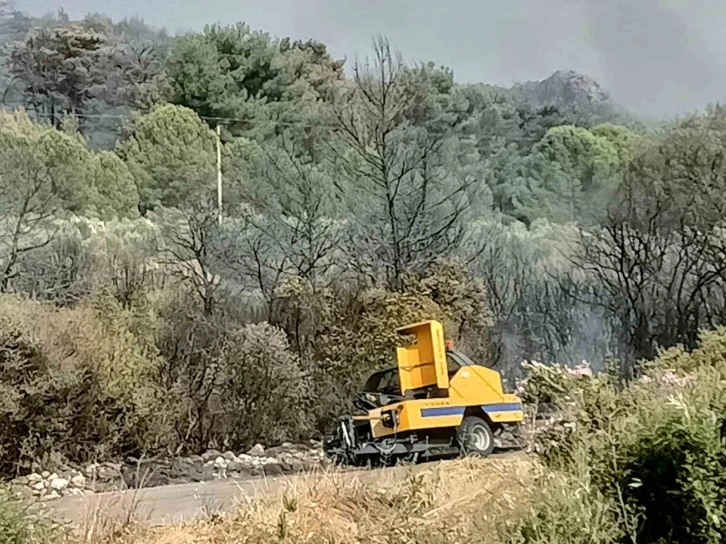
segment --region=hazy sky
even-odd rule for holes
[[[415,0],[182,0],[175,2],[156,0],[16,0],[19,9],[35,15],[63,7],[73,19],[93,10],[115,18],[138,15],[154,26],[164,26],[174,31],[201,28],[205,23],[242,21],[275,35],[317,39],[326,43],[336,56],[350,58],[367,51],[372,35],[385,34],[408,61],[433,60],[454,69],[457,80],[504,84],[546,77],[557,69],[574,69],[591,75],[610,91],[615,100],[641,113],[668,114],[701,108],[709,102],[726,102],[726,0]]]

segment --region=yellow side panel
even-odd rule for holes
[[[493,422],[508,423],[520,422],[524,420],[524,413],[521,409],[521,400],[517,395],[503,393],[500,374],[490,369],[479,366],[462,367],[451,380],[449,392],[449,397],[452,403],[458,405],[470,406],[474,405],[481,406],[483,411],[488,415]]]
[[[420,399],[405,401],[379,409],[370,411],[369,415],[380,416],[381,412],[391,410],[398,412],[398,426],[394,428],[384,426],[380,419],[371,422],[372,435],[376,438],[394,435],[398,433],[414,430],[437,428],[456,427],[461,424],[465,408],[458,406],[452,406],[448,400],[440,399]]]
[[[381,420],[372,420],[371,429],[374,438],[389,436],[408,431],[441,428],[456,427],[460,425],[463,419],[467,406],[453,399],[421,399],[406,401],[368,412],[372,416],[380,416],[381,412],[392,410],[398,413],[398,425],[394,428],[384,426]],[[495,423],[517,423],[524,420],[524,413],[521,408],[521,401],[514,395],[506,395],[496,403],[487,403],[480,405],[475,405]]]
[[[414,390],[434,385],[442,389],[447,389],[449,385],[443,327],[439,322],[430,321],[405,327],[397,331],[400,333],[414,336],[415,342],[413,346],[397,348],[397,358],[401,389],[402,394]]]
[[[451,380],[449,392],[449,396],[454,400],[462,401],[465,405],[495,403],[502,401],[504,395],[501,382],[501,377],[499,373],[490,369],[479,366],[471,366],[460,368]]]

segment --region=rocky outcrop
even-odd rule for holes
[[[571,106],[575,105],[588,106],[609,103],[610,99],[609,95],[592,77],[570,70],[568,71],[558,71],[548,78],[541,81],[533,81],[525,83],[519,87],[525,99],[532,104],[538,106]]]
[[[258,444],[245,453],[224,452],[210,450],[201,455],[168,459],[130,459],[125,463],[96,463],[80,468],[70,468],[53,472],[47,471],[32,474],[15,479],[11,483],[20,493],[28,497],[43,500],[52,500],[63,496],[148,487],[229,479],[243,479],[264,476],[276,476],[301,472],[321,466],[325,462],[321,442],[311,441],[304,444],[285,444],[267,449]]]

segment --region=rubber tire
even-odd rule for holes
[[[488,457],[493,451],[495,444],[494,436],[492,430],[485,420],[475,416],[469,416],[464,418],[461,424],[457,429],[456,433],[456,437],[460,452],[463,456],[476,457]],[[476,435],[483,432],[488,439],[488,445],[482,448],[477,445],[478,441]]]

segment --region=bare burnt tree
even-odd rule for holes
[[[275,151],[268,153],[268,160],[262,174],[270,193],[267,198],[269,212],[272,216],[275,233],[270,232],[265,226],[254,225],[264,233],[276,239],[281,254],[288,263],[293,274],[305,279],[315,286],[318,281],[327,276],[334,264],[333,257],[339,245],[341,230],[334,204],[333,185],[327,172],[313,162],[311,157],[299,154],[293,140],[284,139]]]
[[[90,293],[89,270],[89,255],[78,238],[59,233],[46,247],[30,252],[26,252],[18,261],[16,268],[17,272],[11,283],[12,291],[27,293],[34,299],[51,301],[61,305],[71,305],[77,303]]]
[[[19,275],[18,264],[23,256],[47,246],[55,238],[56,230],[51,224],[51,219],[59,204],[57,188],[52,182],[47,167],[35,158],[30,150],[9,149],[15,144],[9,141],[4,151],[8,152],[6,171],[0,178],[0,292],[6,292],[12,279]]]
[[[458,170],[451,153],[449,132],[444,130],[431,131],[413,122],[429,97],[428,73],[423,69],[411,70],[392,51],[387,40],[379,39],[374,42],[373,61],[353,66],[353,80],[335,97],[334,113],[338,126],[338,142],[334,147],[343,180],[339,188],[350,207],[356,227],[348,241],[351,265],[375,282],[382,274],[391,288],[402,289],[402,278],[408,272],[422,268],[434,259],[445,255],[458,245],[463,234],[462,218],[468,207],[467,190],[478,180]]]
[[[263,297],[265,320],[283,328],[299,351],[303,349],[300,340],[304,317],[300,309],[291,310],[288,304],[281,303],[280,286],[293,283],[312,296],[320,289],[327,286],[339,268],[339,250],[344,228],[331,177],[324,164],[316,163],[312,158],[310,140],[303,142],[293,137],[281,136],[274,145],[270,145],[263,160],[254,169],[246,196],[250,203],[225,230],[226,240],[224,256],[226,267]]]
[[[277,279],[293,276],[302,278],[314,286],[328,275],[335,264],[334,256],[339,246],[341,235],[341,228],[332,179],[322,164],[317,164],[295,139],[282,136],[278,140],[277,145],[269,146],[264,160],[253,177],[254,181],[247,197],[254,207],[243,214],[247,222],[247,227],[254,232],[253,239],[258,241],[255,247],[249,246],[255,263],[251,270],[258,277],[265,268]],[[264,263],[258,260],[262,255],[262,246],[267,246]],[[261,288],[269,290],[270,281],[260,283]]]
[[[487,286],[487,296],[495,322],[492,331],[492,365],[511,376],[521,373],[521,360],[534,360],[574,364],[584,360],[600,360],[610,353],[610,323],[604,318],[602,309],[594,306],[582,296],[583,284],[568,275],[570,265],[560,252],[560,246],[570,246],[560,241],[569,239],[572,233],[567,227],[558,227],[551,233],[538,233],[528,230],[518,232],[510,227],[496,224],[474,231],[472,245],[482,247],[470,253],[471,266]]]
[[[620,349],[626,375],[631,373],[637,360],[652,358],[659,347],[682,344],[692,349],[696,344],[699,330],[723,324],[726,317],[726,242],[723,217],[726,210],[726,165],[724,151],[726,140],[726,112],[718,107],[709,117],[689,120],[663,138],[634,161],[626,175],[626,180],[602,227],[596,230],[582,232],[575,264],[594,279],[593,297],[617,319],[621,330]]]
[[[164,100],[168,91],[168,83],[166,77],[166,64],[162,54],[156,45],[147,42],[135,43],[124,43],[117,40],[113,52],[108,58],[109,65],[108,72],[109,76],[104,85],[100,87],[97,97],[114,106],[126,106],[137,111],[149,111],[155,104]]]
[[[241,211],[238,217],[225,221],[223,232],[220,257],[224,265],[224,272],[231,275],[233,279],[241,283],[243,289],[258,292],[264,302],[264,319],[271,322],[276,289],[286,274],[287,262],[281,256],[276,243],[266,235],[268,229],[258,227],[265,224],[266,218],[250,209]]]
[[[175,426],[179,447],[178,453],[186,448],[190,451],[198,451],[208,446],[214,424],[214,416],[211,412],[212,399],[217,389],[218,377],[221,371],[216,356],[223,337],[224,321],[214,316],[208,316],[198,312],[188,299],[181,297],[177,303],[166,308],[161,315],[166,325],[162,330],[157,344],[163,357],[164,364],[160,368],[160,380],[166,390],[177,395],[179,399],[175,421]]]
[[[219,256],[220,227],[218,211],[213,202],[203,199],[182,209],[167,210],[164,214],[161,254],[165,256],[163,261],[171,274],[188,283],[201,301],[204,314],[210,317],[214,312],[216,305],[216,293],[220,283],[220,278],[216,272],[215,265]]]

